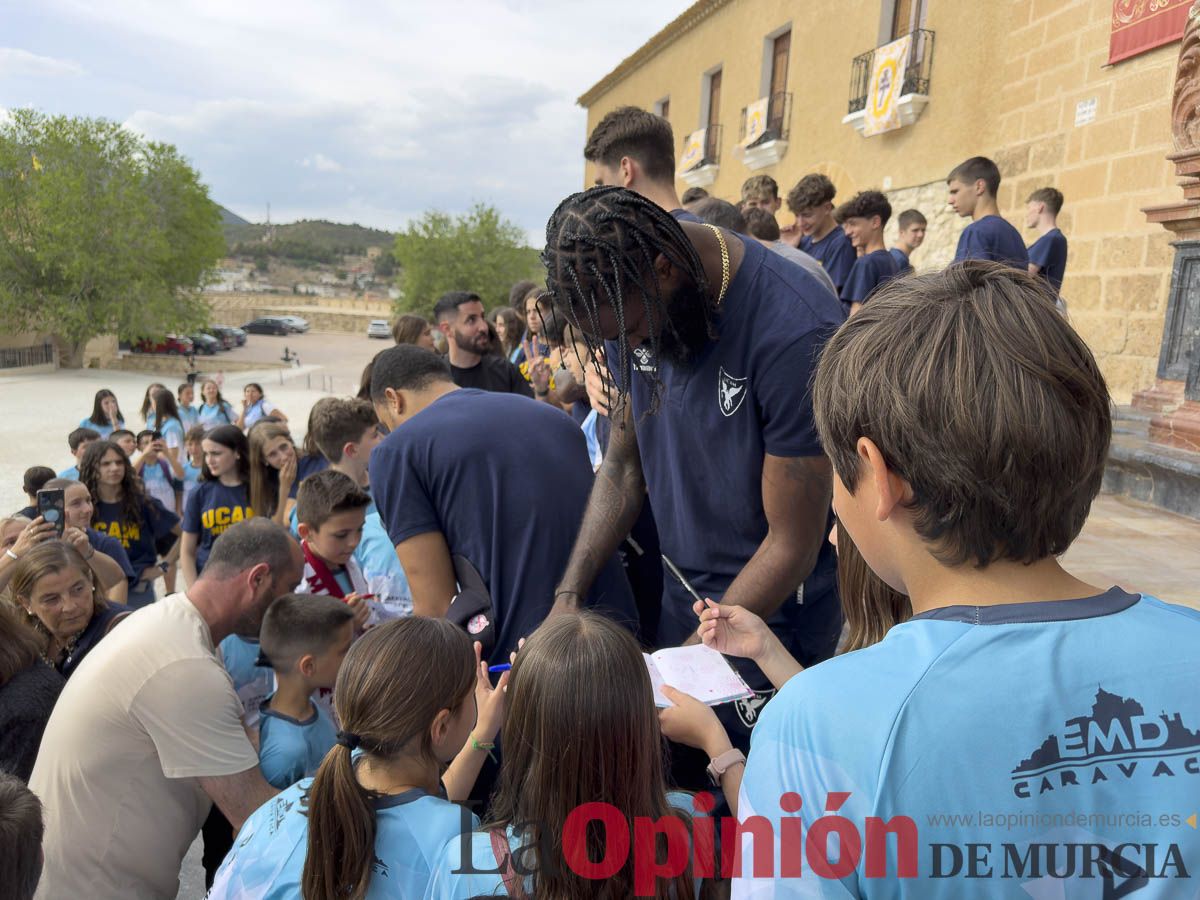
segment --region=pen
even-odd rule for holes
[[[665,555],[665,554],[661,554],[663,560],[666,565],[672,574],[692,597],[703,604],[703,600],[672,561]]]
[[[491,666],[489,666],[488,673],[497,673],[511,670],[512,666],[508,663]]]

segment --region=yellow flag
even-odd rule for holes
[[[31,158],[32,166],[35,171],[42,171],[42,165],[36,156],[36,154],[31,154]]]
[[[863,136],[872,136],[902,127],[897,101],[902,89],[912,36],[906,35],[874,51],[873,70],[869,91]]]

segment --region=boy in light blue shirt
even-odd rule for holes
[[[277,688],[261,703],[259,725],[259,760],[264,777],[277,788],[285,788],[306,776],[313,775],[323,758],[336,741],[336,729],[325,712],[310,699],[315,691],[333,688],[338,672],[353,639],[354,613],[347,604],[336,597],[290,594],[277,599],[267,611],[260,633],[260,648],[276,674]]]
[[[1058,898],[1194,896],[1200,835],[1185,818],[1195,810],[1200,759],[1200,612],[1113,587],[1090,584],[1065,572],[1058,560],[1079,533],[1101,484],[1111,435],[1108,389],[1091,352],[1027,273],[991,262],[969,261],[941,272],[892,281],[838,331],[823,352],[813,387],[816,426],[834,468],[833,509],[872,571],[911,601],[913,615],[872,646],[845,654],[794,675],[765,709],[755,729],[737,815],[766,819],[742,844],[743,870],[734,880],[733,897]],[[774,863],[754,864],[754,842],[774,842]]]

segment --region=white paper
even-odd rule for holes
[[[652,655],[645,655],[653,689],[656,706],[665,708],[673,705],[661,691],[661,685],[668,685],[711,706],[751,696],[751,692],[740,676],[720,653],[702,644],[661,650]]]

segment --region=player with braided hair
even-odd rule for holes
[[[603,563],[626,535],[647,493],[656,514],[662,550],[687,581],[665,578],[657,643],[671,646],[694,641],[697,624],[689,589],[726,604],[745,606],[768,620],[785,645],[807,666],[833,654],[841,625],[832,550],[824,539],[829,530],[831,473],[816,436],[809,386],[820,348],[845,317],[839,302],[807,272],[757,244],[714,226],[678,220],[660,206],[623,188],[600,187],[566,198],[549,220],[543,261],[556,308],[585,336],[595,361],[601,349],[614,370],[607,398],[613,427],[607,454],[599,470],[575,547],[554,599],[556,611],[576,609]],[[736,744],[748,747],[749,731],[770,694],[765,676],[750,662],[741,671],[757,696],[719,708]],[[678,764],[673,771],[681,786],[700,788],[707,758]]]

